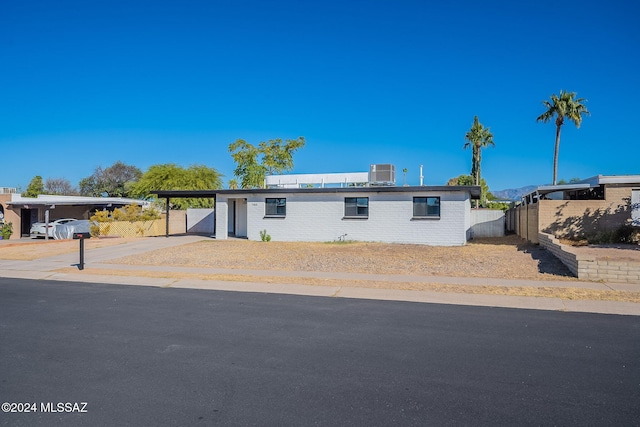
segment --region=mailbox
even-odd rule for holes
[[[79,269],[82,270],[84,269],[84,240],[91,237],[90,233],[88,232],[74,232],[73,235],[73,239],[75,239],[79,240],[80,245],[79,246],[79,254],[80,258],[78,266]]]

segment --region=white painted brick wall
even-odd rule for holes
[[[462,192],[421,192],[416,194],[386,193],[362,193],[336,194],[328,193],[278,194],[271,197],[283,197],[287,199],[286,214],[285,218],[265,218],[265,194],[249,195],[247,202],[247,237],[252,240],[260,240],[260,230],[267,230],[273,241],[333,241],[346,234],[346,240],[387,242],[394,243],[410,243],[448,246],[465,244],[470,226],[470,206],[469,195]],[[441,219],[413,219],[413,196],[441,196]],[[369,219],[344,219],[344,198],[348,197],[369,197]],[[221,230],[220,225],[224,221],[226,225],[226,212],[217,212],[217,230]],[[220,210],[225,199],[218,198],[216,208]]]
[[[215,210],[215,216],[216,238],[217,239],[223,240],[228,238],[228,201],[227,197],[221,196],[216,197]]]

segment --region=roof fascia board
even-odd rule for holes
[[[324,193],[328,194],[339,193],[418,193],[441,192],[469,192],[472,199],[479,199],[481,195],[481,190],[480,186],[409,186],[405,187],[391,186],[382,186],[378,187],[349,187],[345,188],[341,187],[335,188],[282,188],[260,189],[231,189],[209,190],[163,190],[151,191],[151,194],[156,194],[159,198],[186,197],[209,197],[213,198],[219,195],[229,196],[230,195],[238,195],[243,197],[248,194],[313,194]]]
[[[599,184],[640,184],[640,175],[620,175],[608,176],[598,175],[598,180]]]
[[[120,205],[124,206],[132,204],[144,205],[149,203],[148,201],[131,199],[105,198],[98,198],[88,199],[84,198],[80,199],[54,199],[23,198],[6,202],[7,205],[14,206],[49,206],[53,205],[66,206],[82,206],[105,205]]]

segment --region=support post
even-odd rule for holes
[[[49,209],[47,206],[45,209],[45,240],[48,240],[49,238],[48,234],[49,228],[49,217],[50,219],[49,213]]]
[[[169,214],[170,210],[169,197],[167,197],[166,200],[166,233],[165,237],[169,238]]]
[[[78,269],[83,271],[84,267],[84,250],[85,246],[84,244],[84,240],[91,237],[89,233],[73,233],[73,239],[79,239],[79,260]]]
[[[80,243],[79,242],[80,248],[80,252],[79,267],[78,265],[79,270],[83,270],[84,268],[84,238],[79,239]]]

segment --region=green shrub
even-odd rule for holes
[[[1,225],[0,226],[0,234],[3,238],[4,239],[9,239],[10,237],[13,233],[13,226],[12,222],[7,222]]]
[[[268,234],[266,229],[261,231],[260,232],[260,236],[262,241],[265,242],[270,242],[271,240],[271,236]]]

